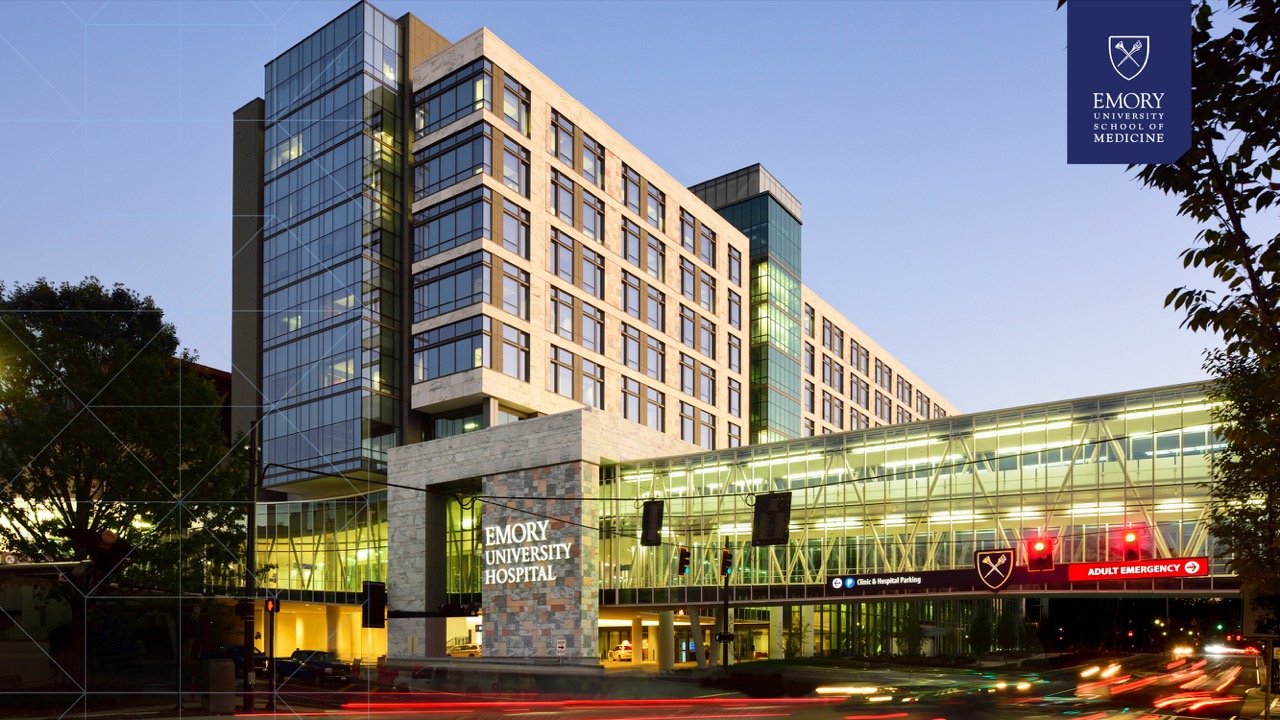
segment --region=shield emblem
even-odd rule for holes
[[[1133,80],[1145,69],[1149,56],[1150,36],[1109,36],[1108,45],[1111,64],[1114,70],[1125,80]]]
[[[992,591],[998,591],[1008,582],[1011,576],[1014,562],[1014,550],[1010,548],[1003,549],[976,551],[974,556],[975,568],[982,583]]]

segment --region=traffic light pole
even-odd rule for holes
[[[257,440],[259,423],[255,422],[249,433],[249,455],[250,465],[248,476],[247,534],[245,580],[245,591],[250,603],[250,607],[244,618],[243,637],[243,650],[245,660],[242,664],[243,672],[243,712],[250,713],[255,711],[253,680],[253,668],[256,651],[255,624],[254,611],[256,607],[256,502],[257,490],[258,444]]]
[[[728,623],[729,605],[729,582],[731,574],[724,574],[722,619],[722,639],[721,643],[722,649],[722,669],[727,670],[729,663],[729,627]]]

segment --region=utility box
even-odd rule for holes
[[[230,659],[209,659],[201,662],[201,709],[211,712],[231,714],[235,712],[236,696],[234,661]]]

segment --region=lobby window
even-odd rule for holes
[[[491,175],[491,167],[489,163],[491,149],[490,127],[484,123],[479,123],[437,142],[415,154],[414,180],[415,200],[421,199],[483,172]]]
[[[716,405],[716,381],[715,370],[711,367],[705,364],[699,364],[699,371],[698,394],[699,399],[708,404]]]
[[[727,384],[728,392],[727,396],[728,406],[728,410],[734,417],[741,417],[741,383],[733,379],[728,379]]]
[[[562,162],[570,167],[574,166],[574,125],[561,115],[558,111],[552,110],[551,117],[551,126],[553,145],[553,154]]]
[[[582,358],[582,392],[580,400],[583,404],[600,409],[604,409],[604,369],[602,365]]]
[[[741,436],[741,430],[740,426],[734,423],[728,423],[728,429],[727,446],[730,448],[740,447],[742,443]]]
[[[716,259],[717,237],[714,231],[713,231],[704,224],[701,228],[701,241],[699,249],[699,256],[709,267],[716,268]]]
[[[529,151],[510,139],[505,137],[504,142],[503,173],[503,184],[525,197],[529,198],[530,155]]]
[[[714,277],[704,271],[700,271],[699,276],[699,292],[698,303],[705,309],[711,312],[715,311],[716,286]]]
[[[574,221],[574,183],[554,168],[551,172],[550,207],[553,213],[566,224],[573,225]]]
[[[697,315],[690,309],[681,304],[680,313],[680,339],[683,344],[692,348],[697,348]]]
[[[682,353],[680,356],[680,385],[681,391],[690,396],[696,396],[697,372],[697,367],[698,363],[689,356]]]
[[[696,411],[693,405],[689,403],[679,402],[679,409],[680,438],[686,442],[697,443],[696,426]]]
[[[419,139],[473,112],[483,109],[492,109],[492,66],[488,60],[480,59],[429,85],[414,95],[414,138]]]
[[[481,367],[489,367],[490,319],[483,316],[477,316],[432,329],[414,336],[414,382],[421,382]]]
[[[699,417],[698,421],[699,429],[699,433],[698,444],[705,449],[710,450],[716,449],[715,440],[715,425],[716,417],[711,413],[704,410],[698,410]]]
[[[649,183],[648,189],[647,214],[647,219],[650,225],[661,231],[665,230],[665,194]]]
[[[550,293],[550,327],[558,336],[572,341],[574,337],[574,297],[567,292],[558,288],[552,287]]]
[[[696,253],[696,223],[694,217],[689,213],[682,209],[680,219],[680,234],[682,246],[691,253]]]
[[[641,333],[635,328],[623,323],[622,328],[622,361],[625,366],[638,372],[641,368]]]
[[[916,393],[916,413],[923,419],[928,419],[931,415],[931,399],[922,392],[917,390]]]
[[[529,212],[508,200],[503,200],[503,218],[502,241],[504,247],[525,259],[529,259],[529,239],[530,217]]]
[[[646,388],[646,425],[651,429],[661,432],[665,431],[665,393],[652,388]]]
[[[622,409],[624,419],[638,423],[642,422],[641,411],[641,385],[635,380],[624,376],[621,381],[622,389]]]
[[[897,379],[897,398],[909,407],[913,399],[913,386],[900,375]]]
[[[655,338],[646,336],[646,357],[645,372],[651,378],[660,382],[665,381],[665,344]]]
[[[622,271],[622,309],[629,315],[638,319],[641,317],[640,306],[641,289],[638,277],[628,272]]]
[[[490,207],[492,192],[485,187],[476,189],[448,199],[414,215],[414,261],[421,260],[477,239],[490,237]]]
[[[875,359],[875,380],[877,385],[888,391],[892,391],[892,382],[893,374],[891,369],[879,359]]]
[[[604,278],[605,272],[603,255],[585,248],[580,248],[582,252],[582,276],[580,288],[599,299],[604,299]]]
[[[528,320],[529,315],[529,301],[530,283],[529,274],[516,266],[509,263],[503,262],[503,284],[502,305],[504,310],[522,319]]]
[[[728,294],[728,312],[730,325],[736,329],[741,329],[741,298],[739,294],[729,289]]]
[[[626,261],[640,268],[642,264],[641,255],[641,238],[639,226],[628,219],[623,218],[621,223],[623,256]]]
[[[427,320],[461,308],[483,302],[490,302],[490,267],[491,257],[486,252],[476,252],[439,265],[414,275],[414,322]]]
[[[729,369],[734,372],[741,372],[741,340],[733,334],[728,334],[728,358],[727,358]]]
[[[692,262],[685,258],[681,258],[679,266],[680,278],[680,286],[682,295],[686,298],[692,300],[697,299],[697,272]]]
[[[715,346],[716,326],[712,321],[706,318],[700,318],[699,339],[699,349],[702,354],[711,359],[716,359]]]
[[[504,81],[503,116],[508,125],[515,129],[521,134],[529,137],[530,91],[508,75]]]
[[[588,237],[601,243],[605,241],[604,223],[605,219],[604,202],[591,194],[584,191],[582,195],[582,232]]]
[[[646,320],[647,324],[659,331],[665,332],[665,294],[656,288],[651,286],[647,288],[647,299]]]
[[[649,275],[661,282],[665,282],[665,244],[654,235],[647,235],[647,241],[648,253],[647,257],[646,268]]]
[[[804,313],[803,326],[804,334],[811,338],[814,337],[815,331],[815,312],[813,308],[807,304],[804,307]]]
[[[813,345],[806,342],[804,345],[804,354],[803,359],[805,372],[810,375],[815,374],[815,350]]]
[[[625,204],[630,210],[638,215],[640,214],[640,176],[635,170],[624,164],[623,169],[623,196]]]
[[[551,345],[549,381],[549,390],[569,398],[573,397],[574,382],[573,381],[575,356],[571,352]]]
[[[740,251],[732,247],[728,247],[728,275],[730,282],[737,286],[741,287],[742,283],[742,260]]]
[[[525,382],[529,382],[529,334],[512,327],[504,326],[502,333],[502,373]]]
[[[815,403],[816,389],[813,382],[807,380],[804,381],[803,400],[804,411],[812,413],[815,409]]]
[[[575,280],[575,271],[573,240],[568,236],[563,234],[553,227],[550,231],[550,271],[562,279],[572,284]]]
[[[582,173],[588,183],[602,189],[604,188],[605,168],[605,148],[588,135],[583,135],[583,164]]]
[[[868,375],[870,370],[869,351],[861,346],[857,341],[851,339],[850,344],[850,361],[854,366],[856,370],[864,375]]]
[[[581,316],[581,344],[587,349],[599,353],[604,353],[604,314],[600,309],[583,302]]]

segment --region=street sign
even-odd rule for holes
[[[566,652],[566,641],[562,638],[558,638],[556,641],[556,650],[557,656],[564,656]]]

